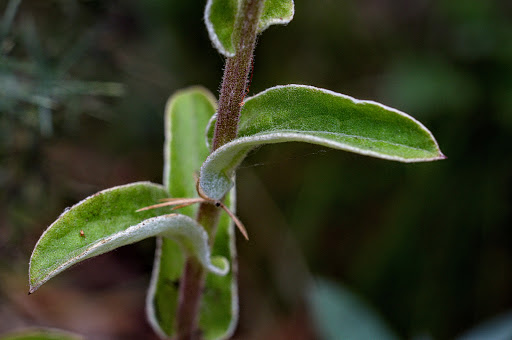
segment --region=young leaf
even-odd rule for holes
[[[67,210],[44,232],[35,247],[30,260],[29,269],[30,293],[32,293],[44,283],[51,278],[74,264],[91,257],[105,253],[119,247],[136,242],[149,237],[160,235],[178,240],[185,251],[196,256],[209,270],[218,274],[226,274],[229,264],[220,261],[221,268],[214,266],[210,261],[210,256],[207,233],[196,222],[187,216],[175,214],[149,218],[158,213],[162,214],[166,210],[135,212],[138,209],[168,195],[162,186],[146,182],[140,182],[104,190],[89,197]]]
[[[315,284],[310,288],[308,298],[311,309],[313,321],[322,339],[327,340],[347,339],[356,340],[376,339],[383,340],[396,340],[398,338],[379,317],[375,312],[356,296],[342,286],[326,280],[316,280]]]
[[[438,160],[445,158],[431,133],[420,123],[405,113],[372,101],[364,101],[323,89],[301,85],[285,85],[271,88],[246,100],[241,113],[238,138],[224,145],[209,156],[201,168],[200,185],[206,195],[213,199],[221,198],[232,186],[231,176],[236,168],[251,149],[260,145],[294,141],[300,141],[385,159],[403,162],[417,162]],[[210,123],[208,133],[211,139],[213,123]]]
[[[216,49],[226,57],[233,57],[235,54],[234,37],[236,36],[235,27],[239,10],[242,0],[208,0],[205,10],[204,18],[210,38]],[[261,33],[271,25],[276,24],[287,24],[292,20],[294,13],[294,5],[293,0],[266,0],[263,9],[258,26],[258,33]]]
[[[293,18],[294,14],[294,4],[293,0],[265,0],[263,11],[259,21],[258,29],[258,33],[260,33],[267,29],[270,26],[276,24],[286,24],[290,22]]]
[[[216,109],[215,99],[207,90],[196,87],[178,92],[169,99],[166,109],[165,124],[166,139],[164,149],[165,162],[164,169],[164,183],[172,197],[181,198],[191,198],[198,197],[193,174],[198,171],[209,153],[204,134],[205,127]],[[236,280],[233,272],[235,259],[233,227],[228,216],[222,212],[218,227],[212,253],[230,259],[232,269],[226,276],[207,275],[201,308],[199,325],[206,339],[216,339],[229,337],[232,333],[237,319],[237,303]],[[185,259],[178,244],[172,240],[158,238],[153,273],[146,301],[146,310],[153,329],[162,337],[173,337],[176,333],[175,324],[178,301],[179,281],[183,271]],[[184,214],[194,218],[197,212],[197,204],[178,210]],[[229,205],[229,196],[224,204]]]

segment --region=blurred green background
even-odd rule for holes
[[[260,37],[256,51],[251,95],[277,84],[301,83],[326,88],[362,99],[372,99],[408,112],[432,130],[448,160],[427,164],[400,164],[312,146],[292,143],[260,148],[251,154],[238,173],[238,213],[251,234],[251,241],[238,240],[241,313],[236,339],[319,339],[306,297],[313,277],[324,277],[343,284],[369,304],[401,338],[449,339],[488,319],[512,310],[512,2],[495,0],[295,0],[296,18],[286,27],[272,26]],[[0,2],[0,328],[1,332],[28,326],[51,326],[86,334],[92,339],[156,339],[144,318],[144,297],[151,271],[154,240],[149,240],[88,261],[53,279],[32,296],[26,297],[28,260],[37,238],[64,208],[101,189],[138,180],[161,182],[164,104],[171,92],[200,83],[217,94],[222,75],[223,59],[210,44],[202,18],[205,1],[136,0],[4,0]]]

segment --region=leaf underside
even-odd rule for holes
[[[164,152],[165,159],[164,174],[164,183],[171,197],[193,198],[197,196],[193,173],[198,172],[202,163],[209,153],[205,140],[204,131],[209,120],[216,110],[215,98],[204,88],[195,87],[181,91],[171,96],[166,107],[165,130],[166,138]],[[212,253],[230,260],[232,270],[224,276],[207,274],[200,314],[199,325],[205,339],[219,339],[229,337],[232,333],[237,320],[237,299],[236,282],[233,272],[235,256],[233,227],[227,215],[222,213],[220,219]],[[146,308],[149,320],[155,331],[162,337],[173,337],[176,333],[176,312],[178,304],[179,283],[183,271],[185,258],[178,244],[170,239],[158,238],[154,267],[150,286],[146,301]],[[197,204],[179,210],[184,214],[193,218],[197,212]]]
[[[47,229],[36,244],[30,260],[29,268],[30,294],[49,279],[78,262],[105,253],[122,246],[136,242],[146,238],[160,235],[178,240],[184,252],[195,255],[210,270],[222,275],[227,272],[228,265],[223,259],[215,259],[216,266],[210,262],[210,254],[206,232],[192,219],[184,215],[174,214],[152,217],[166,213],[166,209],[156,209],[152,211],[136,212],[136,210],[167,196],[166,190],[161,186],[146,182],[138,182],[105,190],[89,197],[67,210],[51,225]]]
[[[431,161],[445,158],[431,133],[423,125],[407,114],[372,101],[362,101],[324,89],[301,85],[285,85],[271,88],[246,100],[241,113],[238,138],[218,149],[208,157],[201,169],[200,184],[206,195],[213,199],[221,197],[231,188],[234,171],[250,150],[260,145],[294,141],[301,141],[379,158],[403,162],[416,162]],[[211,140],[214,123],[210,122],[208,134]]]
[[[227,57],[233,57],[235,54],[235,45],[234,38],[236,35],[235,28],[241,0],[208,0],[205,10],[204,18],[211,41],[221,54]],[[263,11],[258,24],[258,33],[262,32],[270,26],[276,24],[287,24],[293,19],[294,11],[294,5],[293,0],[266,0],[264,6]]]
[[[140,182],[102,191],[83,200],[71,208],[64,211],[60,216],[43,234],[37,243],[31,256],[29,273],[30,287],[31,292],[35,291],[39,286],[58,273],[71,265],[70,259],[81,254],[94,244],[109,236],[126,229],[156,215],[171,212],[167,209],[137,213],[136,210],[152,203],[161,198],[169,197],[163,186],[145,182]]]

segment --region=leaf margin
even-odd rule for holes
[[[38,246],[45,238],[45,236],[52,232],[55,228],[59,228],[59,224],[66,215],[74,212],[86,203],[90,203],[95,197],[122,189],[133,187],[140,185],[147,185],[156,188],[164,189],[161,185],[145,181],[143,182],[137,182],[105,189],[87,197],[63,212],[42,234],[35,245],[29,261],[29,294],[33,293],[46,282],[60,273],[83,260],[108,252],[121,246],[137,242],[145,238],[156,236],[158,233],[148,235],[112,248],[111,244],[129,236],[128,234],[135,232],[148,223],[160,222],[160,220],[172,217],[182,219],[179,215],[185,217],[191,221],[184,220],[183,222],[196,226],[199,234],[194,235],[202,238],[207,251],[201,254],[210,256],[208,244],[208,237],[204,229],[197,224],[194,220],[186,216],[177,214],[165,215],[158,216],[143,220],[139,223],[129,226],[122,230],[101,238],[81,249],[79,248],[76,254],[70,256],[59,262],[55,262],[56,267],[35,278],[32,272],[34,261],[38,259],[40,250]],[[225,265],[227,260],[215,259],[223,268],[219,269],[209,262],[203,256],[198,258],[208,270],[219,273],[219,275],[225,275],[229,269],[229,265]],[[190,249],[183,249],[189,252]]]
[[[356,105],[374,105],[380,108],[394,113],[409,120],[427,134],[435,148],[435,155],[430,157],[414,158],[409,158],[394,156],[350,146],[350,145],[300,133],[288,132],[280,132],[256,134],[249,136],[239,137],[215,150],[204,162],[200,174],[200,186],[207,196],[213,199],[220,199],[233,185],[231,178],[236,168],[252,148],[259,145],[286,142],[305,142],[377,158],[405,163],[426,162],[445,159],[446,157],[441,151],[433,134],[420,122],[406,113],[378,102],[370,100],[362,100],[326,89],[307,85],[288,84],[290,85],[280,85],[269,88],[247,99],[246,104],[272,91],[283,89],[305,89],[315,91],[348,100]],[[225,166],[217,166],[217,171],[212,171],[208,168],[215,167],[215,160],[223,157],[228,158],[230,151],[233,155],[229,160],[224,162]],[[211,131],[215,115],[208,124],[207,131]]]
[[[258,25],[257,33],[260,34],[272,25],[287,25],[293,18],[295,13],[294,2],[293,0],[267,0],[264,5],[263,12]],[[229,42],[227,47],[221,40],[213,22],[210,18],[215,0],[207,0],[203,17],[210,40],[217,51],[226,57],[234,57],[236,53],[233,42],[233,38],[235,34],[235,26],[238,18],[237,17],[241,6],[242,0],[236,0],[237,4],[237,8],[234,13],[230,13],[235,17],[229,18],[228,25],[232,25]],[[268,15],[270,5],[271,7],[274,1],[280,1],[288,5],[284,12],[277,16]],[[223,21],[226,21],[225,17]]]
[[[165,112],[165,134],[163,183],[171,197],[198,197],[196,187],[192,179],[192,172],[199,169],[210,151],[203,131],[217,108],[216,98],[210,91],[202,86],[191,86],[174,92],[167,100]],[[199,325],[206,339],[227,339],[232,335],[238,322],[238,296],[236,275],[237,269],[234,224],[223,210],[220,216],[214,244],[211,254],[225,257],[230,263],[230,270],[224,277],[206,273],[205,291],[199,316]],[[170,254],[176,255],[177,245],[158,236],[150,282],[146,295],[145,304],[146,316],[154,332],[162,338],[168,338],[176,334],[174,328],[178,289],[175,285],[168,285],[169,279],[174,283],[179,282],[183,257],[170,259]],[[194,144],[198,154],[189,162],[179,162],[184,157],[179,153],[184,150],[178,146],[183,143]],[[185,128],[192,129],[190,118],[199,127],[197,135],[177,133]],[[234,189],[226,198],[225,204],[233,211],[235,202]],[[195,217],[198,206],[190,206],[181,210],[186,216]],[[212,307],[218,311],[212,314]],[[191,176],[184,176],[185,172]],[[165,270],[160,267],[167,266]]]

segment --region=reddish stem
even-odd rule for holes
[[[236,138],[241,107],[246,91],[248,74],[251,68],[253,53],[255,46],[258,25],[265,0],[244,0],[241,6],[241,12],[235,28],[236,53],[234,57],[227,58],[220,95],[217,120],[213,140],[212,151]],[[200,305],[206,274],[204,269],[194,257],[187,257],[184,273],[180,286],[177,320],[177,340],[197,340],[202,338],[199,327],[199,321]],[[219,215],[221,210],[210,203],[202,203],[199,208],[197,220],[205,229],[208,233],[211,247],[215,237]]]

